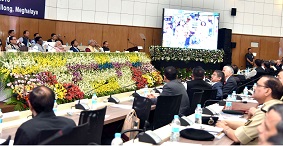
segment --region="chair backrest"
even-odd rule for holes
[[[85,52],[91,52],[91,51],[88,47],[87,49],[86,47]]]
[[[204,92],[203,90],[197,90],[199,89],[195,90],[194,94],[193,92],[193,97],[191,103],[190,101],[191,106],[190,104],[190,109],[188,114],[190,115],[194,113],[198,103],[199,104],[200,104],[202,99],[202,96]]]
[[[200,92],[204,90],[201,89],[193,88],[189,90],[187,90],[187,93],[190,101],[191,104],[193,99],[194,93],[195,92]]]
[[[154,130],[161,127],[166,125],[172,122],[174,115],[178,115],[180,107],[182,97],[181,93],[180,95],[170,96],[160,96],[158,97],[153,119],[152,128],[152,130]]]
[[[61,136],[62,137],[57,138],[49,143],[47,144],[52,145],[83,145],[87,145],[88,143],[87,138],[86,140],[87,135],[87,131],[89,127],[89,123],[85,123],[83,124],[78,126],[74,128],[73,129],[69,134]]]
[[[206,89],[202,90],[204,91],[202,95],[201,102],[200,103],[202,106],[203,107],[205,102],[208,100],[216,100],[217,93],[217,89]]]
[[[144,128],[145,122],[148,121],[149,116],[150,114],[152,102],[149,98],[145,98],[140,96],[136,96],[134,99],[133,106],[132,108],[136,111],[137,116],[140,120],[140,127],[141,129]]]
[[[101,139],[104,123],[105,116],[107,107],[105,107],[103,108],[98,110],[82,111],[80,115],[79,121],[79,125],[83,124],[88,122],[89,124],[88,134],[87,137],[88,143],[92,143],[101,144]]]
[[[7,139],[2,143],[0,145],[9,145],[11,139],[11,135],[9,135]]]

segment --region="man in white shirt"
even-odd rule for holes
[[[10,41],[9,42],[9,37],[14,36],[15,36],[15,31],[13,30],[9,30],[8,32],[8,36],[6,40],[6,47],[9,45]]]
[[[46,51],[43,47],[42,45],[43,43],[42,37],[40,36],[38,37],[36,37],[35,40],[36,43],[34,47],[33,45],[32,51],[41,52],[46,52]]]

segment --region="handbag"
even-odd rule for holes
[[[122,126],[122,131],[132,129],[139,129],[140,121],[140,119],[138,118],[136,113],[134,109],[132,109],[126,117],[126,119],[124,121],[123,128]],[[135,138],[135,136],[139,133],[137,132],[128,132],[124,134],[128,139],[129,140]]]

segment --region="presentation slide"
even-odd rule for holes
[[[219,20],[219,13],[194,11],[184,10],[168,9],[164,9],[163,18],[163,34],[162,47],[178,47],[182,48],[203,49],[213,50],[217,49],[218,30]]]

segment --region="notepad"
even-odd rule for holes
[[[132,109],[132,105],[128,105],[118,104],[113,104],[115,105],[111,105],[111,107],[119,108],[126,109]]]

